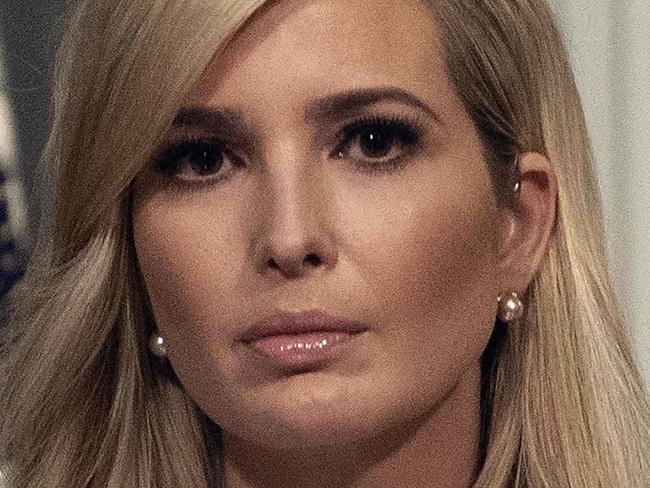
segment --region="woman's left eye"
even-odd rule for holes
[[[421,129],[408,122],[400,120],[379,118],[359,121],[344,128],[340,137],[341,141],[333,152],[334,158],[349,159],[364,168],[381,170],[387,167],[394,167],[400,164],[404,158],[413,153],[419,145],[421,136]]]

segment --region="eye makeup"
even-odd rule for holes
[[[346,122],[335,134],[333,138],[327,137],[319,140],[329,140],[327,152],[329,159],[346,162],[363,174],[373,175],[388,174],[400,168],[421,149],[425,128],[424,124],[419,118],[408,115],[400,115],[362,114]],[[246,151],[231,142],[237,138],[229,135],[229,142],[222,137],[208,136],[182,131],[175,141],[169,142],[156,152],[151,169],[177,188],[196,189],[210,187],[224,184],[247,166],[250,157]]]
[[[348,124],[339,133],[337,146],[331,156],[336,159],[344,159],[350,161],[361,171],[368,174],[373,174],[395,170],[418,151],[425,130],[419,119],[398,115],[385,116],[377,115],[362,116]]]

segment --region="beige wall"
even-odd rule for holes
[[[650,383],[650,0],[552,0],[566,37],[590,129],[605,205],[610,260],[618,295],[632,328],[639,356],[647,382]]]

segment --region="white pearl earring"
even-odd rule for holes
[[[161,336],[155,333],[150,336],[149,347],[152,353],[156,356],[160,358],[165,358],[167,354],[165,345],[164,340]]]
[[[523,305],[517,294],[513,292],[508,293],[502,293],[498,298],[498,318],[505,323],[510,323],[518,319],[523,315],[524,309]]]

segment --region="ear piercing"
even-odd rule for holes
[[[520,156],[519,153],[516,157],[515,164],[515,172],[517,180],[514,186],[514,194],[516,195],[520,192],[522,181],[521,183],[520,166]]]

